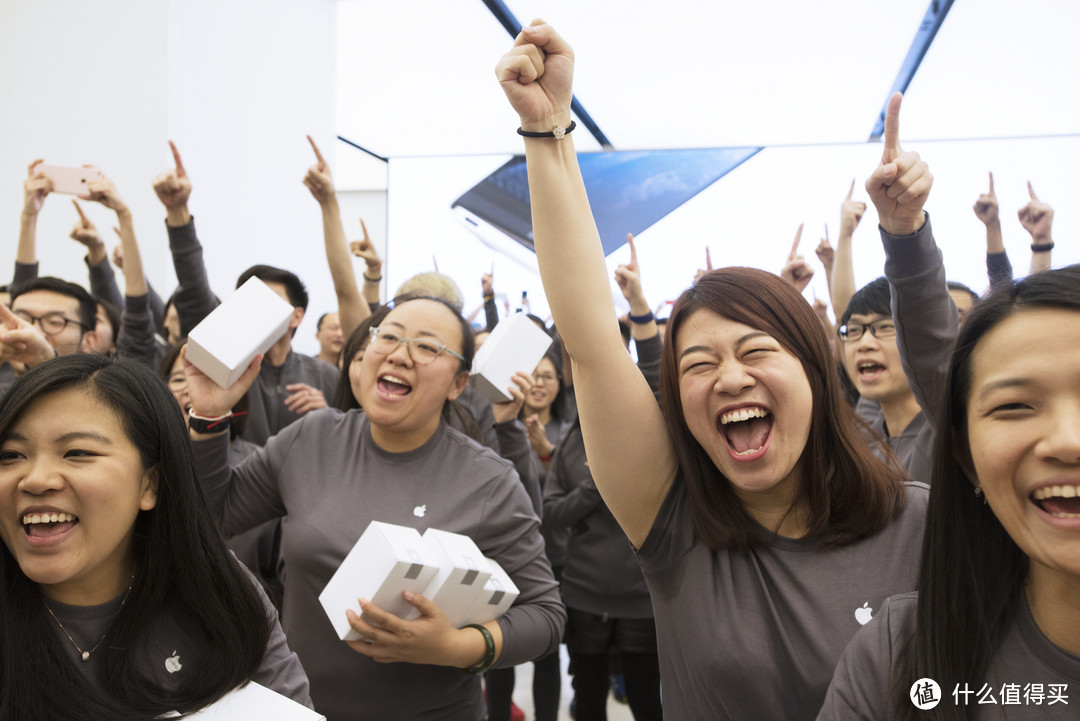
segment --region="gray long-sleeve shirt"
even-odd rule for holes
[[[469,536],[505,569],[521,592],[515,604],[499,621],[504,645],[496,666],[507,667],[540,657],[557,648],[566,619],[531,504],[510,463],[443,424],[423,446],[407,453],[388,453],[373,442],[367,417],[359,410],[345,412],[329,409],[312,412],[274,437],[230,473],[226,436],[193,442],[199,481],[226,537],[283,514],[281,550],[287,570],[282,620],[289,642],[308,672],[315,707],[332,721],[364,719],[482,719],[484,711],[479,679],[454,668],[404,663],[380,664],[355,652],[339,639],[316,597],[372,520],[413,527],[422,532],[432,527]]]

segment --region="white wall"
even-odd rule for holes
[[[177,142],[194,185],[191,206],[204,247],[212,286],[220,296],[230,291],[240,271],[257,261],[291,268],[309,285],[314,315],[334,301],[323,253],[319,208],[300,181],[314,159],[304,134],[313,135],[332,164],[335,156],[335,0],[230,0],[114,0],[106,5],[69,0],[6,0],[0,4],[0,83],[6,104],[0,127],[7,142],[0,144],[0,216],[6,231],[0,238],[0,278],[6,280],[14,257],[26,167],[37,156],[59,164],[97,163],[114,180],[133,213],[148,278],[164,296],[175,284],[163,222],[164,212],[151,190],[150,179],[171,165],[167,139]],[[76,217],[67,196],[49,197],[38,224],[38,255],[43,273],[86,282],[80,247],[66,237]],[[94,206],[91,217],[113,246],[112,213]],[[313,317],[300,328],[299,339],[314,333]]]

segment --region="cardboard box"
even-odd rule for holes
[[[213,704],[185,718],[203,721],[234,721],[238,719],[272,719],[276,721],[325,721],[326,717],[268,688],[250,681],[247,685],[232,691]]]
[[[348,608],[360,615],[357,597],[366,598],[384,611],[405,619],[414,608],[401,596],[405,590],[423,594],[439,570],[439,560],[433,556],[420,534],[413,528],[372,521],[344,560],[319,596],[319,600],[331,621],[338,636],[343,640],[359,640],[360,636],[349,626],[346,614]]]
[[[473,623],[482,624],[495,619],[504,614],[512,605],[519,595],[519,590],[501,566],[494,559],[486,558],[492,570],[492,575],[484,586],[484,591],[468,614],[466,623]]]
[[[447,617],[452,625],[459,628],[469,622],[469,612],[475,606],[492,574],[489,562],[470,537],[463,535],[430,528],[422,535],[433,556],[438,559],[440,569],[423,595],[434,602]],[[414,608],[408,618],[419,617],[419,612]]]
[[[512,384],[512,376],[519,371],[532,373],[552,343],[552,338],[523,313],[515,313],[500,321],[474,357],[470,379],[480,393],[492,403],[500,403],[512,400],[506,391]]]
[[[266,352],[287,330],[294,308],[256,277],[252,277],[207,316],[188,336],[186,358],[219,386],[226,388],[232,385],[244,372],[256,355]]]

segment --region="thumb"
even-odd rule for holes
[[[423,617],[430,617],[440,615],[442,612],[436,604],[421,594],[410,591],[403,591],[403,598],[411,605],[418,610]]]
[[[902,149],[900,145],[899,124],[902,94],[898,91],[890,98],[887,109],[884,130],[884,140],[883,163],[890,163],[902,154]]]

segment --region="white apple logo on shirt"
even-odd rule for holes
[[[173,655],[165,660],[165,666],[168,672],[171,674],[181,670],[182,666],[180,658],[177,654],[176,650],[174,650]]]
[[[871,620],[873,609],[868,606],[868,602],[865,602],[861,608],[856,609],[855,614],[856,619],[861,625],[865,625]]]
[[[419,505],[414,508],[413,512],[416,517],[424,517],[426,512],[426,504],[422,505]]]

